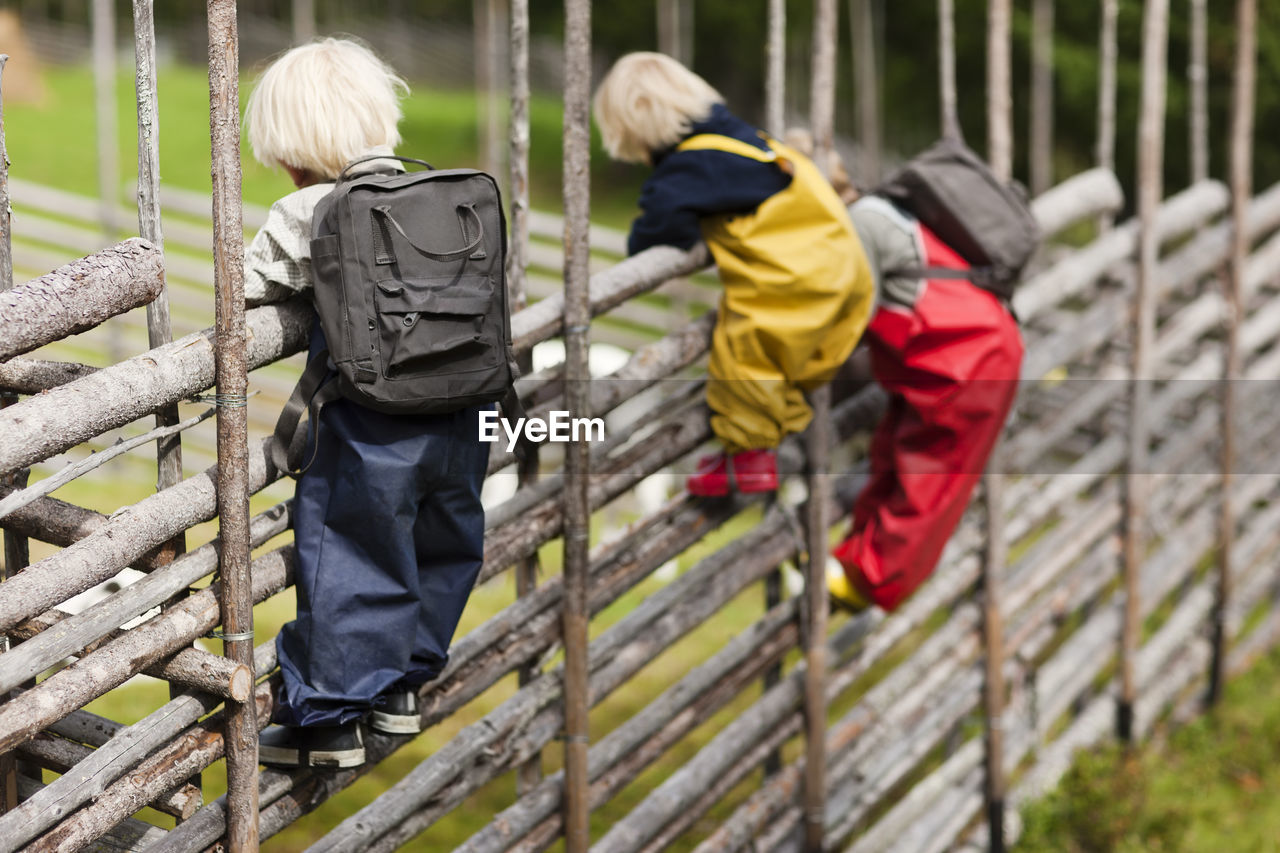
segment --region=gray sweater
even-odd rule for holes
[[[884,198],[868,194],[849,206],[848,211],[862,244],[873,275],[877,303],[883,302],[906,307],[913,307],[925,283],[922,279],[897,276],[884,277],[883,272],[888,270],[923,267],[924,253],[913,218]]]

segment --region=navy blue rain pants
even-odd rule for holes
[[[297,556],[297,619],[284,626],[276,641],[284,684],[274,719],[288,725],[335,725],[363,716],[388,690],[417,687],[436,677],[447,664],[447,650],[483,560],[484,516],[480,496],[490,446],[478,440],[480,406],[445,415],[386,415],[341,398],[321,408],[315,463],[298,481],[293,511]],[[324,345],[318,326],[312,337],[312,352]]]

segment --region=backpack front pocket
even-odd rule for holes
[[[490,309],[495,292],[491,278],[482,274],[456,278],[421,280],[392,279],[377,282],[378,339],[384,376],[389,379],[420,375],[424,373],[486,367],[492,364],[500,349],[500,332],[492,321]]]

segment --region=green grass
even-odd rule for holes
[[[50,67],[44,75],[48,94],[42,103],[8,102],[4,104],[6,140],[12,176],[94,196],[98,186],[92,73],[87,67]],[[160,172],[163,184],[207,193],[211,186],[207,76],[203,68],[167,64],[158,76]],[[401,154],[426,159],[438,167],[480,167],[477,99],[471,91],[448,91],[417,84],[404,103]],[[561,108],[558,100],[538,95],[531,103],[530,189],[533,206],[555,212],[561,208]],[[592,169],[593,220],[623,228],[632,216],[644,170],[609,162],[593,132]],[[268,168],[254,161],[246,139],[241,142],[244,200],[265,206],[294,189],[282,170]],[[137,138],[132,75],[122,73],[117,80],[118,143],[122,180],[128,182],[135,173]],[[245,75],[241,82],[242,107],[251,88],[253,75]]]
[[[1280,851],[1280,710],[1280,652],[1274,652],[1227,686],[1222,704],[1212,712],[1136,753],[1112,745],[1081,755],[1056,792],[1024,810],[1026,829],[1018,849],[1067,853],[1162,851],[1210,852],[1227,851]]]

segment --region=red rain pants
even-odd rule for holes
[[[871,479],[855,503],[851,535],[833,551],[853,585],[883,610],[895,610],[932,572],[948,540],[960,520],[1004,424],[1016,394],[1023,349],[1016,320],[995,296],[964,280],[929,279],[911,309],[889,303],[879,308],[866,330],[875,378],[890,394],[889,406],[874,436],[870,452]],[[927,266],[967,268],[965,261],[920,225]]]

